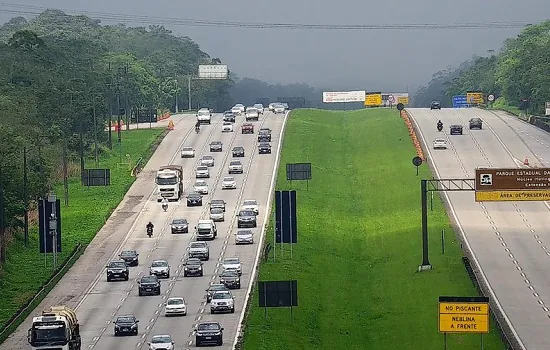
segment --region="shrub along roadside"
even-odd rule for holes
[[[281,258],[280,246],[275,246],[268,261],[260,266],[259,280],[297,279],[299,292],[298,307],[294,309],[292,321],[288,309],[269,309],[265,318],[263,309],[258,307],[257,290],[253,292],[242,345],[244,349],[392,349],[442,349],[444,339],[437,331],[437,302],[440,295],[474,296],[478,294],[461,261],[462,253],[440,201],[435,198],[429,216],[431,260],[435,270],[420,273],[416,272],[421,260],[419,179],[430,177],[428,169],[422,166],[418,177],[410,160],[416,153],[403,121],[395,110],[366,110],[350,112],[332,112],[312,110],[295,110],[287,125],[277,185],[278,190],[298,189],[298,244],[294,246],[292,260],[288,247]],[[307,191],[305,184],[289,183],[285,180],[285,163],[312,162],[313,176]],[[448,349],[467,349],[479,346],[479,335],[449,335]],[[496,329],[491,327],[491,333],[483,338],[485,349],[503,349]],[[441,251],[441,229],[446,231],[445,255]],[[270,227],[266,239],[273,244],[273,231]]]
[[[112,151],[107,151],[100,159],[100,168],[111,168],[111,187],[82,187],[79,177],[69,179],[69,206],[63,205],[63,185],[57,186],[55,191],[62,202],[61,207],[62,233],[63,252],[59,254],[59,262],[64,261],[79,243],[84,247],[90,242],[122,199],[135,179],[131,174],[132,164],[136,162],[139,157],[144,157],[145,161],[151,156],[165,134],[165,129],[142,129],[123,132],[121,149],[115,144]],[[21,306],[31,299],[42,284],[48,280],[53,273],[51,253],[45,261],[44,256],[39,253],[37,227],[31,227],[29,231],[29,248],[24,247],[23,237],[15,235],[15,241],[8,246],[7,253],[7,261],[2,267],[0,282],[0,322],[1,328],[5,326],[7,320],[15,314]],[[94,168],[93,161],[87,160],[87,167]],[[130,164],[119,164],[121,159],[125,162],[130,159]]]

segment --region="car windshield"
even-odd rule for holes
[[[223,144],[219,141],[214,141],[210,144],[213,145],[220,145]]]
[[[251,235],[252,233],[252,231],[248,230],[240,230],[242,231],[238,231],[237,234],[237,235],[242,236],[247,235]]]
[[[446,141],[443,139],[436,139],[435,142],[439,142],[442,143]]]
[[[206,242],[192,242],[190,245],[191,248],[199,248],[206,247]]]
[[[231,160],[230,165],[241,165],[241,162],[239,161],[232,161]]]
[[[224,264],[239,264],[240,262],[238,258],[228,258],[224,260]]]
[[[193,192],[189,194],[188,197],[189,198],[198,198],[202,196],[200,194],[196,192]]]
[[[198,330],[201,331],[217,331],[221,328],[219,324],[215,323],[204,323],[198,325]]]
[[[224,122],[223,125],[232,125],[232,123],[230,122]]]
[[[157,281],[157,279],[153,276],[145,276],[141,278],[141,282],[144,283],[156,283]]]
[[[244,105],[242,104],[236,104],[235,107],[244,107]]]
[[[223,213],[223,209],[221,208],[211,208],[210,212],[213,214],[219,214]]]
[[[201,159],[206,160],[211,160],[214,158],[211,156],[203,156],[203,158]]]
[[[124,268],[126,267],[126,263],[124,262],[111,262],[109,265],[110,268]]]
[[[210,113],[208,110],[207,110],[199,110],[198,113],[199,116],[203,116],[208,115],[209,117]]]
[[[259,104],[255,104],[254,107],[259,108],[263,108],[263,105]]]
[[[224,270],[220,276],[225,277],[238,277],[238,276],[237,272],[233,271],[231,271],[225,270],[225,272]]]
[[[192,259],[188,259],[186,262],[187,265],[199,265],[201,264],[200,260],[195,258],[190,258]]]
[[[225,285],[221,284],[214,284],[209,287],[209,291],[216,291],[223,290],[227,290],[227,286],[226,288]]]
[[[191,147],[183,147],[183,149],[181,150],[186,151],[193,151],[193,148]]]
[[[235,147],[234,146],[233,151],[242,151],[243,149],[243,147]]]
[[[214,294],[212,298],[215,299],[230,299],[231,297],[230,293],[224,292],[218,292]]]
[[[154,267],[167,267],[168,265],[169,264],[165,261],[160,261],[160,260],[158,261],[153,261],[151,266]]]
[[[208,167],[204,166],[199,166],[195,169],[198,171],[203,171],[208,170]]]
[[[234,180],[234,178],[232,177],[224,177],[223,181],[226,182],[233,182]]]
[[[257,109],[255,108],[249,108],[248,107],[247,112],[252,112],[253,113],[257,112]]]
[[[132,251],[122,251],[120,255],[120,256],[127,257],[134,257],[136,256],[136,252]]]
[[[184,299],[182,298],[171,298],[167,300],[167,305],[183,305],[184,303]]]
[[[195,186],[205,186],[207,185],[205,181],[196,181],[195,184]]]
[[[151,343],[171,343],[172,341],[170,336],[168,335],[156,335],[158,336],[153,336],[152,339]]]
[[[238,214],[241,216],[255,216],[255,213],[252,211],[246,210],[248,211],[242,211]]]
[[[257,205],[257,202],[254,200],[245,200],[243,204],[244,205]]]
[[[172,223],[174,225],[182,225],[187,224],[187,220],[185,219],[174,219]]]
[[[135,321],[135,317],[133,316],[119,316],[116,321],[116,323],[134,323]]]
[[[211,227],[210,223],[199,223],[197,226],[198,229],[210,229]]]

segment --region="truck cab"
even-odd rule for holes
[[[196,227],[195,226],[196,234],[196,239],[199,240],[214,240],[217,236],[217,230],[216,223],[211,219],[202,219],[204,220],[199,220]]]
[[[181,198],[183,191],[183,167],[175,165],[162,166],[157,172],[157,175],[155,181],[157,185],[157,201],[160,202],[165,198],[169,200],[178,200]]]
[[[31,328],[28,331],[28,342],[31,346],[31,349],[52,349],[52,348],[64,350],[75,349],[81,349],[81,336],[79,332],[79,323],[74,310],[65,306],[54,306],[43,312],[41,316],[33,317]]]
[[[211,124],[211,119],[212,115],[211,111],[207,108],[201,108],[197,113],[197,121],[202,124]]]

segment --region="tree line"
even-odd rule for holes
[[[121,113],[127,116],[132,108],[156,108],[162,111],[174,108],[176,103],[187,108],[187,76],[196,75],[199,64],[222,63],[218,58],[212,59],[188,37],[177,37],[161,26],[131,28],[123,25],[103,26],[99,21],[83,16],[71,16],[56,10],[48,10],[29,21],[19,16],[0,27],[0,141],[0,178],[5,214],[4,227],[17,229],[23,226],[22,218],[26,207],[25,198],[33,200],[43,197],[60,179],[60,169],[68,166],[63,160],[77,160],[81,142],[85,153],[104,151],[113,146],[109,134],[104,131],[109,120]],[[200,105],[223,109],[231,106],[232,100],[228,91],[234,82],[230,79],[222,81],[202,81],[194,84],[191,97],[195,108]],[[24,161],[29,177],[24,181]]]
[[[465,62],[455,69],[449,68],[436,73],[428,85],[419,89],[414,96],[414,105],[418,107],[427,107],[432,100],[440,100],[444,107],[452,107],[452,96],[464,94],[468,91],[482,91],[487,94],[492,94],[496,97],[495,106],[510,106],[523,109],[528,113],[538,115],[544,114],[545,102],[550,101],[550,21],[546,21],[539,24],[526,26],[517,37],[506,39],[501,51],[488,57],[475,57],[471,60]]]

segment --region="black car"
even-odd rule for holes
[[[226,210],[226,203],[224,200],[220,199],[212,199],[210,203],[210,208],[219,208],[223,210],[224,213]]]
[[[124,250],[126,251],[122,251],[119,255],[120,258],[125,261],[128,266],[138,266],[139,262],[138,258],[139,254],[134,250]]]
[[[462,135],[463,133],[463,127],[460,125],[451,125],[450,128],[450,135]]]
[[[243,157],[245,156],[245,152],[244,148],[240,146],[237,146],[232,149],[232,156],[235,157]]]
[[[236,119],[235,113],[234,115],[231,111],[225,111],[223,115],[223,121],[227,122],[231,122],[234,123]]]
[[[224,291],[229,289],[223,284],[221,283],[218,284],[214,284],[210,285],[208,289],[206,289],[206,302],[209,303],[210,303],[213,294],[217,291]]]
[[[437,109],[441,110],[441,106],[439,101],[432,101],[430,106],[430,110]]]
[[[107,270],[107,282],[111,282],[113,280],[120,279],[125,281],[129,281],[129,268],[124,260],[116,260],[111,262],[106,266]]]
[[[172,223],[171,224],[171,232],[172,234],[181,233],[188,233],[189,231],[188,227],[189,225],[187,219],[183,218],[184,219],[173,219]]]
[[[210,151],[213,152],[222,152],[223,150],[223,145],[221,141],[212,141],[210,144]]]
[[[201,260],[197,258],[189,258],[185,261],[184,266],[184,277],[193,276],[202,276],[204,275],[203,268],[203,264]]]
[[[151,275],[147,276],[143,276],[138,282],[138,296],[149,295],[160,295],[161,291],[160,287],[161,283],[156,275]]]
[[[265,143],[260,143],[258,147],[259,154],[271,154],[271,145],[268,143],[267,143],[263,142]]]
[[[483,123],[481,119],[479,118],[473,118],[469,120],[469,129],[477,129],[482,130],[482,125]]]
[[[121,315],[117,317],[114,323],[114,336],[125,335],[138,335],[138,326],[139,320],[137,320],[136,316],[132,315]]]
[[[220,283],[225,285],[228,289],[239,289],[241,288],[240,277],[238,273],[236,271],[232,271],[224,270],[219,276],[220,280]]]
[[[258,142],[271,142],[271,129],[267,128],[263,128],[259,130],[258,138]]]
[[[196,192],[192,192],[188,194],[187,199],[187,205],[188,207],[195,206],[202,206],[202,196],[200,193]]]
[[[197,325],[195,332],[195,338],[196,346],[199,347],[205,345],[216,345],[220,346],[223,345],[223,332],[224,328],[217,322],[202,322]]]
[[[255,213],[251,210],[240,210],[238,214],[237,215],[237,222],[238,228],[249,227],[253,227],[253,228],[257,227],[257,218]]]

